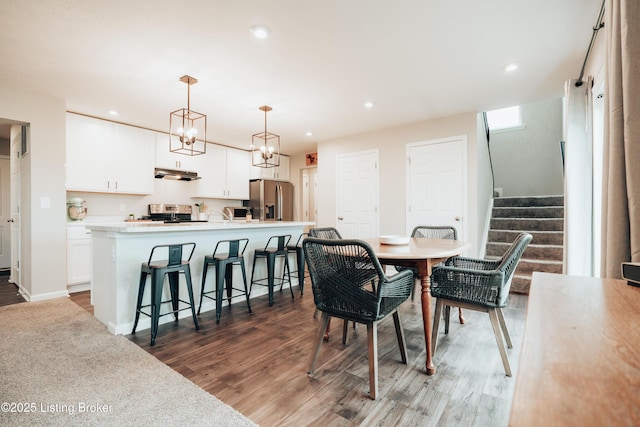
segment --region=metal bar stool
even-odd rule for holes
[[[216,323],[220,322],[224,286],[226,281],[227,300],[230,308],[231,304],[231,299],[236,297],[245,296],[248,310],[251,314],[251,309],[247,287],[246,273],[243,255],[250,239],[244,238],[242,239],[226,240],[222,240],[217,243],[212,255],[206,255],[204,259],[201,288],[201,293],[198,314],[200,314],[202,303],[204,298],[208,298],[216,301]],[[215,275],[215,285],[213,290],[205,292],[205,287],[207,272],[211,264],[216,268]],[[244,288],[233,288],[233,266],[241,266]],[[239,291],[236,295],[232,295],[234,290]],[[209,296],[212,292],[215,296]]]
[[[132,333],[135,334],[140,314],[145,314],[151,318],[151,345],[154,346],[158,329],[159,317],[170,314],[174,315],[176,323],[178,319],[178,312],[183,310],[190,309],[196,330],[200,330],[196,317],[190,269],[190,261],[196,246],[195,243],[179,243],[181,244],[157,245],[152,248],[148,261],[142,262],[135,318]],[[189,302],[179,299],[179,273],[184,273]],[[151,273],[151,289],[150,304],[142,306],[142,303],[147,277]],[[168,275],[171,300],[162,301],[162,293],[165,275]],[[172,311],[160,314],[161,303],[172,303]],[[179,302],[189,305],[180,309]],[[147,306],[151,308],[150,313],[143,311]],[[164,255],[166,253],[166,259],[157,260]],[[182,257],[188,252],[188,257]]]
[[[301,295],[303,294],[304,288],[304,278],[309,276],[305,274],[305,261],[304,252],[302,246],[302,242],[304,238],[308,236],[308,233],[302,233],[299,237],[295,245],[287,245],[287,251],[289,254],[293,253],[296,258],[296,262],[297,270],[290,272],[292,273],[296,273],[298,277],[298,281]]]
[[[268,286],[269,296],[269,306],[273,306],[273,290],[275,285],[279,284],[282,290],[283,284],[288,281],[290,288],[292,299],[295,298],[291,286],[290,269],[288,261],[288,256],[287,247],[292,235],[281,235],[279,236],[271,236],[266,244],[264,249],[256,249],[254,253],[251,280],[249,294],[254,284]],[[254,279],[256,261],[262,258],[266,259],[267,265],[267,277],[260,279]],[[283,271],[282,278],[275,278],[275,264],[277,258],[283,258]],[[285,275],[289,278],[285,281]]]

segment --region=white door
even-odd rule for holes
[[[11,220],[10,197],[10,159],[4,157],[0,159],[0,269],[8,269],[11,265]]]
[[[458,239],[463,240],[466,233],[465,227],[466,173],[466,136],[460,136],[444,139],[408,144],[407,149],[407,204],[406,231],[408,235],[416,225],[442,225],[453,226],[458,230]]]
[[[316,218],[316,210],[317,168],[301,169],[302,178],[301,176],[302,184],[302,215],[303,221],[308,221],[315,222]]]
[[[368,238],[378,236],[379,224],[379,214],[378,210],[379,198],[378,150],[374,151],[337,156],[336,199],[336,227],[343,238]]]
[[[19,133],[11,142],[11,168],[10,166],[11,174],[10,183],[11,189],[11,219],[11,271],[9,281],[15,284],[19,287],[21,286],[20,275],[20,253],[21,249],[20,240],[20,184],[21,171],[20,167],[21,151],[21,134]]]

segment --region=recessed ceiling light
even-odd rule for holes
[[[109,113],[109,114],[113,116],[117,116],[118,114],[118,112],[114,110],[110,110]]]
[[[255,36],[253,37],[255,37],[259,39],[265,39],[269,36],[271,32],[270,28],[265,25],[255,25],[250,28],[251,33]]]
[[[365,102],[364,107],[368,109],[373,108],[374,104],[373,102],[369,101],[367,102]]]
[[[518,69],[518,64],[516,63],[512,63],[510,64],[509,64],[504,67],[504,71],[508,72],[512,72]]]
[[[310,131],[307,131],[306,134],[306,136],[310,137],[311,136],[314,134]]]

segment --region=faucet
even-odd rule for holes
[[[233,222],[233,210],[232,212],[231,208],[227,207],[225,210],[227,212],[227,216],[230,222]]]
[[[233,222],[233,216],[228,213],[229,212],[226,213],[221,210],[213,210],[210,212],[215,212],[221,214],[224,219],[230,222]],[[226,210],[228,211],[228,209]]]

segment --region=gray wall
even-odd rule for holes
[[[521,105],[522,117],[524,128],[509,131],[491,132],[490,145],[495,177],[495,187],[503,189],[503,196],[526,196],[559,195],[563,194],[562,160],[560,149],[560,142],[563,137],[562,122],[563,118],[561,97],[533,104]]]

